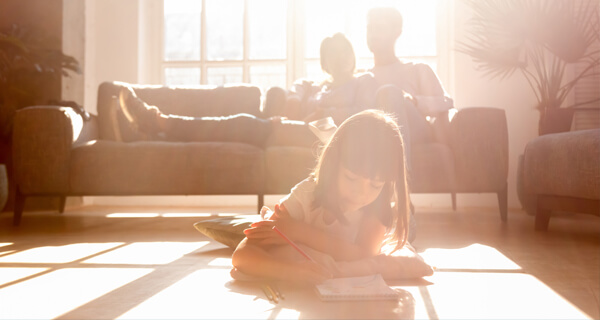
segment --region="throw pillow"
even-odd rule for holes
[[[244,239],[243,230],[249,228],[251,223],[258,221],[261,219],[260,215],[236,215],[238,216],[222,217],[195,222],[194,227],[199,231],[210,238],[219,242],[231,248],[236,248],[240,241]]]

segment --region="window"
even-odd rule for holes
[[[294,80],[304,78],[319,81],[325,77],[319,66],[319,48],[322,39],[337,32],[343,32],[352,42],[357,55],[357,68],[367,70],[373,63],[371,55],[366,45],[366,12],[372,6],[395,6],[402,12],[404,20],[404,31],[397,44],[396,52],[400,56],[429,63],[435,71],[439,56],[436,36],[437,8],[440,0],[378,0],[374,1],[352,0],[163,0],[163,52],[161,62],[162,83],[170,85],[201,84],[219,85],[235,82],[253,83],[264,89],[273,86],[289,87]]]

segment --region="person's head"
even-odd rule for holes
[[[320,62],[322,70],[329,74],[333,79],[350,77],[355,73],[356,61],[355,53],[351,42],[341,33],[337,33],[332,36],[323,39],[320,46]]]
[[[408,191],[405,164],[404,144],[397,124],[390,116],[379,110],[366,110],[352,116],[341,124],[324,148],[313,174],[316,184],[314,207],[322,207],[335,215],[342,222],[346,222],[342,213],[362,209],[368,214],[376,214],[384,225],[390,227],[390,234],[400,247],[405,244],[408,231]]]
[[[396,9],[392,7],[376,7],[369,10],[367,14],[367,44],[370,51],[376,55],[381,52],[392,51],[393,53],[395,42],[401,34],[403,29],[403,19],[401,13]]]

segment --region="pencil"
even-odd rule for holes
[[[278,303],[278,295],[274,289],[269,285],[268,284],[266,285],[265,286],[269,292],[270,292],[273,297],[273,301],[276,303]]]
[[[267,289],[265,285],[261,285],[261,288],[264,293],[267,297],[269,301],[275,302],[272,296],[270,291]]]
[[[272,285],[272,287],[275,291],[276,292],[278,297],[282,300],[286,299],[285,298],[284,294],[282,293],[276,285]]]
[[[315,260],[313,259],[299,247],[291,240],[284,234],[275,226],[273,226],[272,229],[277,233],[287,242],[295,249],[307,259],[313,262],[315,262]]]

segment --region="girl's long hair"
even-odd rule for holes
[[[322,150],[313,174],[316,183],[314,208],[322,207],[330,212],[342,223],[346,222],[341,209],[337,186],[339,167],[343,166],[354,173],[366,178],[385,181],[384,187],[376,200],[362,209],[369,214],[376,214],[389,230],[385,245],[392,245],[394,251],[404,246],[408,238],[409,214],[409,196],[405,163],[404,143],[397,124],[390,116],[380,110],[366,110],[352,116],[342,123]]]

